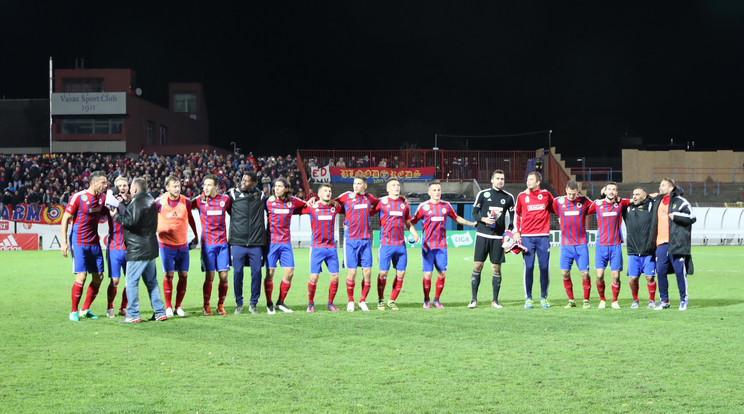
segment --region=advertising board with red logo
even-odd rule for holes
[[[39,250],[39,238],[38,234],[0,234],[0,251]]]
[[[11,222],[7,220],[0,220],[0,233],[12,233],[14,230],[14,223]]]

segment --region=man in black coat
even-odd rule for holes
[[[135,323],[141,322],[139,307],[139,279],[142,277],[150,295],[150,301],[154,311],[153,319],[157,321],[163,321],[167,319],[163,302],[160,296],[158,285],[155,259],[158,255],[158,243],[156,235],[158,213],[154,198],[148,194],[147,183],[144,178],[135,178],[131,184],[130,191],[132,198],[123,213],[119,213],[117,208],[110,208],[114,222],[121,224],[124,230],[124,239],[126,247],[127,265],[126,291],[129,302],[126,313],[127,317],[120,322]]]
[[[258,314],[257,305],[261,290],[261,272],[267,243],[266,230],[264,220],[265,200],[263,192],[257,185],[258,181],[257,175],[252,172],[245,172],[238,187],[231,189],[228,193],[231,203],[231,217],[229,239],[230,251],[234,274],[233,282],[236,305],[235,315],[241,314],[243,309],[243,274],[245,266],[250,266],[251,272],[251,296],[249,302],[249,310],[251,314]],[[268,312],[274,313],[273,307],[269,307]]]
[[[693,274],[693,269],[691,253],[691,226],[696,222],[696,218],[689,202],[682,197],[683,192],[681,188],[676,187],[674,180],[670,178],[664,178],[661,182],[659,188],[659,194],[654,198],[653,215],[654,222],[652,227],[655,231],[656,237],[656,250],[655,255],[660,301],[653,310],[661,310],[670,308],[668,292],[668,283],[667,274],[671,273],[675,274],[680,295],[680,311],[686,310],[688,305],[687,280],[687,274]]]

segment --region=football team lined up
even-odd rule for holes
[[[568,182],[565,196],[555,198],[540,186],[542,177],[537,171],[528,174],[527,189],[515,198],[504,190],[505,172],[496,169],[491,178],[492,187],[479,192],[473,205],[472,222],[458,215],[450,203],[442,200],[440,183],[429,183],[428,200],[420,204],[413,217],[398,180],[387,181],[387,195],[379,199],[366,192],[367,184],[365,176],[354,177],[353,189],[333,199],[331,186],[323,183],[307,202],[290,195],[288,182],[277,179],[268,198],[257,187],[257,176],[246,172],[238,186],[221,195],[217,193],[218,177],[205,176],[202,194],[191,200],[181,194],[181,184],[175,176],[165,179],[165,191],[156,201],[158,214],[157,229],[162,267],[166,317],[187,315],[181,306],[186,292],[189,267],[189,248],[201,241],[201,266],[204,273],[202,315],[213,315],[210,304],[215,271],[219,276],[217,314],[226,315],[224,305],[228,290],[228,272],[232,263],[236,315],[243,312],[243,267],[251,266],[250,313],[257,314],[263,266],[267,267],[263,282],[268,314],[276,313],[272,299],[274,274],[278,263],[284,269],[276,308],[287,313],[294,312],[284,303],[295,271],[290,235],[291,216],[306,213],[311,221],[310,275],[307,287],[308,299],[307,312],[314,312],[316,287],[324,263],[331,279],[326,310],[339,311],[333,303],[339,286],[339,264],[334,236],[336,214],[344,214],[343,262],[347,270],[347,311],[368,311],[367,297],[371,288],[372,262],[370,216],[380,214],[379,272],[377,278],[378,310],[399,310],[395,302],[401,290],[407,267],[406,242],[419,242],[419,235],[413,225],[422,220],[423,308],[443,308],[440,299],[444,287],[447,267],[446,218],[477,229],[471,282],[472,298],[467,308],[476,308],[481,275],[486,258],[490,258],[492,271],[492,308],[502,308],[499,299],[505,251],[523,252],[525,309],[533,308],[532,285],[536,257],[540,276],[540,305],[548,309],[550,213],[558,215],[561,232],[560,266],[568,302],[566,308],[576,307],[570,271],[574,261],[582,274],[584,308],[590,308],[590,282],[586,219],[591,213],[597,216],[598,228],[595,254],[596,284],[600,300],[598,308],[606,307],[604,270],[609,264],[612,277],[612,308],[619,309],[620,273],[623,269],[621,221],[624,217],[628,232],[629,282],[634,299],[631,308],[638,308],[639,274],[645,274],[649,292],[649,308],[659,310],[669,308],[667,273],[676,274],[680,295],[680,310],[687,309],[687,273],[691,273],[690,228],[696,217],[672,179],[663,179],[658,194],[648,194],[641,188],[634,190],[632,200],[617,197],[617,184],[609,182],[603,190],[604,199],[592,201],[579,194],[577,182]],[[97,231],[99,219],[109,211],[104,202],[107,183],[104,173],[92,173],[89,188],[74,194],[62,218],[62,254],[72,253],[74,279],[70,320],[99,318],[89,310],[103,280],[104,262]],[[121,225],[110,219],[106,260],[110,279],[106,317],[115,318],[114,301],[120,276],[127,271]],[[129,184],[121,177],[113,181],[118,197],[126,206]],[[188,241],[188,228],[197,233],[193,210],[198,209],[202,233]],[[362,267],[362,289],[358,302],[354,296],[357,268]],[[385,301],[385,288],[391,264],[395,271],[389,300]],[[79,306],[88,272],[92,275],[81,311]],[[130,307],[124,292],[118,314],[125,315]],[[174,274],[178,274],[175,304],[172,299]],[[434,297],[430,297],[433,272],[437,270]],[[660,302],[655,304],[656,276],[659,280]],[[225,217],[231,215],[229,238]],[[68,221],[73,221],[68,235]],[[406,241],[405,229],[411,233]]]

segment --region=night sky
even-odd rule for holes
[[[145,99],[167,106],[168,82],[201,82],[204,86],[213,145],[230,148],[229,141],[239,141],[241,148],[263,154],[286,152],[287,148],[432,148],[435,134],[496,135],[553,129],[552,142],[563,155],[618,156],[624,137],[643,137],[643,145],[658,147],[695,140],[695,149],[744,149],[741,121],[744,110],[744,1],[658,2],[472,2],[461,1],[443,2],[246,2],[241,6],[195,1],[165,2],[76,2],[72,9],[57,0],[42,8],[36,1],[4,0],[0,9],[3,59],[0,95],[9,98],[43,98],[47,96],[49,55],[54,57],[56,68],[74,67],[75,58],[84,58],[86,68],[133,68]],[[470,149],[533,149],[547,145],[548,135],[544,133],[516,138],[468,139]],[[464,148],[463,139],[440,139],[440,149]]]

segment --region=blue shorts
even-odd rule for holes
[[[611,271],[623,271],[622,249],[621,245],[604,246],[598,245],[595,248],[595,269],[604,269],[609,263]]]
[[[643,256],[639,255],[628,255],[628,268],[627,275],[630,277],[639,277],[642,272],[646,276],[656,276],[656,266],[655,259],[653,255],[647,255]]]
[[[310,252],[310,274],[320,274],[322,269],[321,268],[322,263],[325,262],[327,269],[330,274],[339,274],[339,265],[337,253],[337,248],[331,248],[311,247]]]
[[[397,271],[405,271],[407,266],[407,252],[405,246],[380,246],[378,254],[379,266],[379,271],[389,271],[391,262],[393,266]]]
[[[559,261],[561,270],[570,270],[573,263],[575,262],[579,271],[589,271],[589,258],[588,245],[584,244],[575,246],[565,245],[560,245],[560,256]]]
[[[69,244],[73,260],[73,273],[92,273],[104,274],[104,260],[101,247],[100,245],[90,246],[84,246]]]
[[[270,244],[267,259],[267,267],[270,269],[275,269],[278,261],[282,268],[294,268],[295,264],[291,243],[279,243],[277,244]]]
[[[106,249],[106,259],[108,275],[110,278],[114,278],[119,279],[122,274],[126,274],[126,250],[114,250]]]
[[[189,251],[188,247],[179,248],[161,247],[160,250],[160,254],[163,273],[172,272],[188,272],[190,263],[189,256]]]
[[[201,263],[202,271],[206,272],[223,271],[228,271],[230,266],[230,258],[229,249],[227,244],[222,244],[220,245],[216,245],[202,246],[201,251]]]
[[[373,262],[372,258],[371,239],[344,239],[344,266],[348,269],[355,269],[358,267],[367,268],[371,268]]]
[[[437,270],[443,272],[447,270],[448,258],[447,249],[436,249],[426,250],[422,249],[422,256],[423,272],[433,272],[435,266]]]

